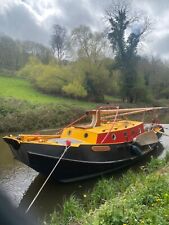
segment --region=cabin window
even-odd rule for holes
[[[116,140],[116,136],[113,132],[112,137],[113,138],[111,139]]]
[[[69,135],[70,137],[71,133],[71,131],[70,129],[67,133],[67,135]]]
[[[84,136],[84,138],[87,138],[88,137],[88,133],[85,133]]]

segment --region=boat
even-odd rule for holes
[[[70,182],[89,178],[111,173],[114,171],[130,166],[144,158],[158,148],[160,138],[164,131],[163,127],[156,122],[148,124],[138,120],[132,120],[125,118],[133,115],[142,114],[144,115],[147,112],[156,112],[160,110],[165,108],[163,107],[135,108],[123,108],[107,106],[88,111],[82,116],[55,134],[46,135],[42,134],[27,134],[11,135],[3,137],[4,141],[8,144],[15,158],[38,172],[47,176],[52,172],[52,177],[58,181],[63,182]],[[51,170],[58,164],[54,171]]]

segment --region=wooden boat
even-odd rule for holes
[[[86,114],[63,129],[55,135],[21,134],[17,136],[10,135],[3,138],[9,145],[14,156],[20,161],[37,171],[45,175],[48,175],[56,164],[58,162],[57,168],[53,172],[52,177],[59,181],[66,182],[84,179],[108,173],[130,165],[142,159],[151,152],[158,147],[159,139],[164,130],[160,125],[154,123],[147,126],[142,122],[134,120],[124,119],[125,116],[148,112],[163,109],[162,107],[144,108],[121,109],[117,108],[108,108],[100,107],[99,109],[86,112]],[[87,123],[88,118],[92,118],[91,123]],[[79,122],[85,119],[85,124]]]

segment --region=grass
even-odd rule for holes
[[[62,97],[58,97],[52,96],[39,92],[32,87],[32,86],[28,81],[17,78],[7,77],[0,76],[0,97],[3,97],[12,98],[10,97],[21,100],[25,100],[31,103],[36,104],[44,104],[53,103],[61,105],[67,105],[79,107],[88,109],[89,108],[95,108],[96,106],[96,104],[94,103],[76,100],[71,99]]]
[[[88,102],[75,100],[61,97],[57,97],[41,93],[33,88],[31,84],[28,81],[14,77],[6,77],[0,76],[0,132],[19,132],[33,130],[56,128],[61,127],[65,125],[74,120],[84,113],[85,110],[97,107],[95,103]]]
[[[86,194],[84,199],[77,199],[75,195],[65,202],[63,206],[62,212],[54,212],[51,216],[49,221],[43,224],[52,225],[111,225],[169,225],[169,193],[168,189],[169,181],[169,159],[168,154],[164,160],[157,159],[153,159],[145,166],[141,168],[139,172],[132,171],[130,170],[119,179],[115,179],[114,177],[107,179],[102,179],[97,183],[92,191]]]

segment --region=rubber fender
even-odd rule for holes
[[[132,144],[130,146],[130,150],[131,154],[137,156],[141,156],[143,154],[141,148],[139,146]]]
[[[152,129],[156,134],[158,138],[159,139],[160,139],[164,132],[164,130],[163,126],[156,124],[152,126]],[[159,132],[158,133],[158,131],[159,131]]]

